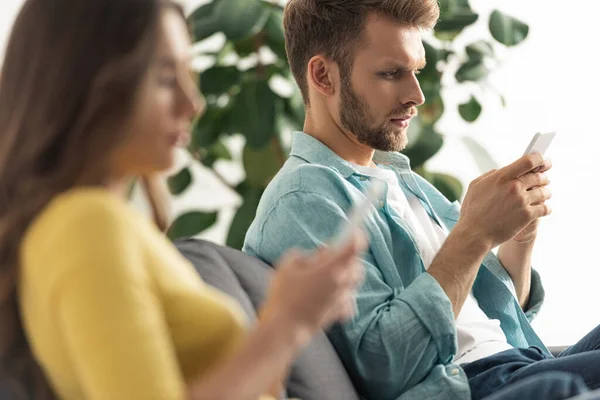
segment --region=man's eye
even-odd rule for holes
[[[386,79],[393,79],[398,77],[401,73],[400,71],[396,70],[392,71],[388,71],[380,73],[381,76]]]

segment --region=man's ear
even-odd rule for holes
[[[339,71],[337,64],[320,55],[312,57],[308,64],[308,84],[324,97],[329,97],[335,94],[339,87]]]

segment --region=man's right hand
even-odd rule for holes
[[[523,157],[515,162],[499,170],[492,170],[473,181],[470,185],[461,208],[461,216],[458,224],[466,231],[486,242],[492,248],[510,239],[536,219],[550,214],[552,209],[544,202],[550,198],[550,193],[545,187],[549,181],[545,173],[533,172],[537,169],[544,170],[546,162],[541,154],[532,154]]]

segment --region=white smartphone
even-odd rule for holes
[[[371,182],[365,193],[365,197],[353,207],[349,215],[348,222],[343,225],[341,232],[337,235],[332,243],[336,247],[342,247],[356,231],[356,230],[360,228],[369,212],[373,210],[373,206],[378,201],[385,190],[385,182],[374,178]]]
[[[383,181],[376,179],[370,181],[371,182],[364,195],[366,196],[358,202],[352,209],[350,212],[348,220],[345,224],[343,224],[339,234],[335,238],[332,243],[335,248],[339,248],[346,244],[355,232],[360,229],[369,213],[375,211],[376,203],[385,191],[386,185]],[[353,297],[352,301],[352,305],[354,309],[354,313],[357,313],[358,307],[356,297]]]
[[[544,155],[556,135],[556,132],[550,132],[548,133],[538,133],[533,137],[526,150],[523,156],[530,154],[536,153],[540,153]]]

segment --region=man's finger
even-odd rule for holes
[[[489,171],[478,177],[471,182],[472,184],[476,183],[489,176],[497,172],[497,169],[493,169]]]
[[[528,173],[544,164],[544,160],[543,156],[539,153],[527,155],[500,170],[503,175],[507,178],[512,179],[518,178],[527,173]]]
[[[548,176],[543,173],[535,173],[531,172],[523,175],[519,178],[523,184],[524,187],[528,190],[538,187],[543,186],[547,186],[550,182]]]
[[[532,206],[532,213],[534,217],[533,219],[544,217],[549,215],[553,212],[551,208],[548,204],[544,203],[543,203],[538,205]]]
[[[552,164],[551,160],[547,159],[545,159],[543,165],[539,167],[539,170],[535,172],[537,172],[544,173],[552,168]]]
[[[529,204],[532,205],[538,205],[550,199],[552,196],[551,191],[546,188],[538,188],[531,190],[528,194]]]

